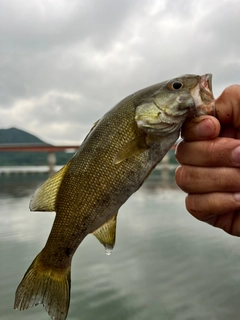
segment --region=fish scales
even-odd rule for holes
[[[106,253],[110,253],[115,243],[116,222],[118,210],[122,205],[142,184],[152,170],[156,166],[179,137],[180,129],[186,118],[203,114],[211,114],[214,107],[214,100],[211,89],[211,75],[207,74],[202,76],[192,75],[185,75],[144,89],[124,99],[102,117],[93,127],[72,159],[58,172],[35,191],[30,203],[30,210],[35,211],[55,211],[56,215],[51,231],[45,246],[29,267],[17,289],[14,307],[23,310],[35,305],[42,303],[53,320],[65,320],[69,309],[71,283],[70,278],[71,260],[78,246],[89,233],[93,233],[105,247]]]
[[[114,165],[114,159],[118,151],[130,140],[137,138],[139,134],[133,124],[135,121],[134,116],[135,104],[133,95],[132,99],[123,105],[117,105],[113,111],[106,117],[100,120],[81,147],[71,163],[71,167],[65,175],[58,194],[57,201],[57,213],[51,233],[47,243],[48,251],[48,255],[47,259],[51,264],[55,263],[59,264],[54,255],[60,248],[65,259],[65,248],[71,248],[72,255],[80,243],[87,234],[92,232],[99,227],[118,211],[120,205],[128,199],[129,195],[133,193],[137,189],[148,174],[150,169],[157,164],[162,154],[161,149],[158,147],[159,155],[154,159],[148,162],[149,154],[149,150],[129,159],[124,163]],[[70,214],[73,219],[66,218],[66,213]],[[61,235],[59,238],[59,230],[61,230]],[[122,120],[127,118],[129,121]],[[81,215],[78,214],[81,209]]]

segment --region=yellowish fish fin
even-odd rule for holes
[[[34,260],[25,274],[17,289],[15,296],[14,309],[24,310],[35,305],[42,304],[52,319],[61,320],[65,320],[68,312],[70,299],[70,288],[71,284],[70,273],[70,266],[65,269],[51,269],[50,267],[44,266],[41,262],[41,252]]]
[[[36,190],[31,199],[29,207],[31,211],[55,211],[55,207],[56,199],[62,180],[70,164],[70,162],[68,162],[61,170],[56,173],[45,182]]]
[[[93,232],[93,235],[104,245],[106,254],[109,255],[110,255],[113,249],[115,243],[116,235],[116,229],[117,215],[116,213],[113,217],[99,228]]]
[[[137,155],[149,148],[146,143],[146,136],[140,136],[126,144],[117,154],[114,160],[114,164],[116,164],[120,163],[134,155]]]

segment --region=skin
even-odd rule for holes
[[[226,88],[216,101],[216,118],[209,116],[202,116],[186,122],[182,130],[182,136],[184,140],[178,145],[176,152],[176,157],[180,164],[176,171],[175,176],[176,182],[180,188],[188,194],[186,198],[186,208],[195,218],[208,223],[213,226],[222,229],[228,233],[235,236],[240,236],[240,133],[240,85],[233,85]]]

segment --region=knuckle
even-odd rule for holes
[[[223,90],[222,96],[226,96],[227,101],[228,100],[230,95],[231,97],[232,95],[240,98],[240,85],[238,84],[233,84],[235,85],[231,85],[227,87]]]
[[[181,164],[181,153],[182,155],[181,151],[183,142],[182,141],[176,146],[175,153],[175,157],[177,161]]]
[[[186,183],[187,179],[187,176],[186,171],[184,166],[180,166],[176,169],[175,174],[175,180],[177,184],[183,191],[188,192],[188,191],[187,187],[188,183]]]
[[[199,219],[198,214],[199,216],[199,209],[197,205],[195,204],[197,204],[196,199],[196,195],[192,195],[190,194],[186,197],[185,202],[185,204],[188,211],[188,212],[196,218]]]

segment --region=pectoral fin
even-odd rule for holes
[[[93,235],[104,245],[106,254],[111,254],[113,248],[115,243],[116,235],[116,229],[117,215],[116,213],[113,217],[99,228],[93,232]]]
[[[114,160],[114,164],[116,164],[120,163],[134,155],[137,155],[149,148],[146,143],[146,136],[140,136],[126,144],[117,154]]]
[[[31,198],[29,207],[31,211],[55,211],[55,207],[56,199],[62,180],[70,164],[70,162],[68,162],[61,170],[56,173],[39,187],[35,192]]]

